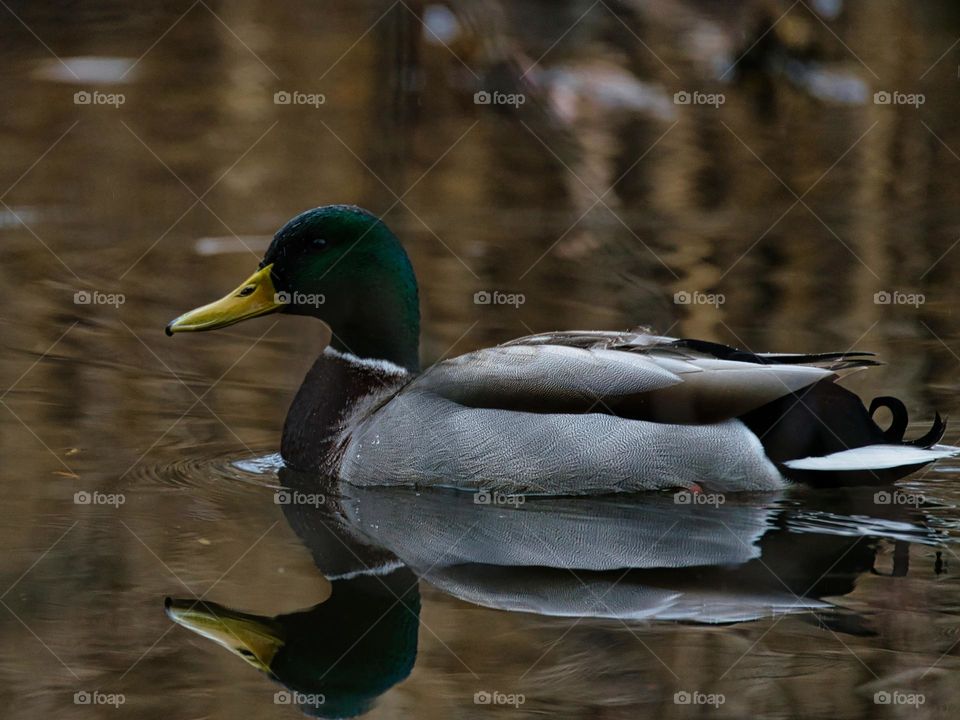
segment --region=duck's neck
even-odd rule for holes
[[[343,355],[329,347],[318,358],[305,378],[292,403],[285,421],[281,442],[281,455],[288,465],[301,471],[337,473],[344,432],[349,432],[349,420],[353,409],[360,407],[371,398],[390,392],[408,379],[410,375],[395,364]]]
[[[339,317],[332,317],[328,322],[332,330],[331,346],[338,351],[351,354],[363,359],[384,360],[414,373],[419,370],[419,313],[414,284],[412,301],[401,292],[385,292],[382,286],[356,291],[355,300],[343,306],[338,313]]]

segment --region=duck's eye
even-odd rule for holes
[[[327,244],[327,240],[323,238],[317,238],[312,240],[312,245],[316,248],[320,249],[324,248]]]
[[[248,285],[241,290],[238,294],[239,297],[243,297],[248,296],[255,291],[255,285]]]
[[[248,649],[244,648],[240,648],[239,653],[244,657],[250,657],[250,658],[254,657],[254,653]]]

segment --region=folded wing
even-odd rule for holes
[[[713,343],[661,337],[641,331],[624,333],[577,331],[527,336],[501,346],[479,350],[437,364],[413,382],[419,391],[431,392],[464,406],[550,413],[607,413],[627,418],[676,423],[708,423],[733,418],[823,380],[834,379],[848,370],[876,364],[866,353],[833,353],[818,355],[755,354]]]

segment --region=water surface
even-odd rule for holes
[[[74,5],[16,1],[2,8],[0,220],[4,305],[0,313],[0,430],[4,483],[0,689],[7,717],[298,717],[279,685],[214,643],[170,621],[163,599],[201,599],[262,617],[288,617],[336,596],[360,599],[335,623],[345,632],[369,621],[370,603],[415,597],[393,635],[377,635],[366,686],[319,709],[378,717],[603,716],[940,717],[955,708],[960,588],[955,579],[960,465],[947,463],[909,479],[893,503],[877,502],[873,492],[795,493],[730,502],[693,522],[668,497],[554,500],[485,507],[454,493],[363,493],[307,483],[324,500],[297,516],[273,498],[287,484],[272,460],[286,408],[323,341],[320,325],[296,318],[267,318],[204,336],[167,339],[162,328],[175,315],[221,294],[251,272],[273,231],[295,212],[326,202],[355,202],[383,214],[407,246],[421,282],[424,362],[529,333],[564,328],[624,328],[639,324],[758,350],[875,350],[889,363],[845,381],[865,398],[896,393],[923,432],[934,412],[959,418],[960,334],[954,307],[960,269],[960,128],[956,125],[958,12],[950,3],[866,2],[643,2],[402,3],[186,2],[147,7],[93,0]],[[522,304],[477,304],[483,292],[523,296]],[[124,699],[122,706],[77,703],[77,692]],[[524,102],[475,104],[475,92],[524,97]],[[276,103],[276,92],[315,96],[315,104]]]

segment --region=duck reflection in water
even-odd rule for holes
[[[458,491],[433,490],[416,494],[400,489],[342,487],[323,504],[282,504],[287,521],[309,550],[318,568],[331,582],[331,598],[312,608],[271,618],[252,615],[207,601],[166,599],[167,613],[175,622],[223,646],[284,686],[278,701],[296,703],[307,714],[320,717],[357,716],[369,710],[377,697],[410,675],[416,658],[420,607],[419,580],[451,596],[481,606],[508,611],[584,619],[718,624],[748,621],[793,612],[836,631],[859,635],[872,634],[868,621],[828,600],[851,593],[860,574],[873,571],[878,544],[890,540],[905,550],[908,542],[936,543],[937,535],[923,525],[923,510],[899,504],[876,505],[872,489],[844,489],[790,497],[738,495],[709,505],[667,494],[566,499],[544,497],[508,504]],[[281,469],[280,482],[292,492],[317,490],[317,476]],[[894,574],[906,573],[906,553],[895,552]]]

